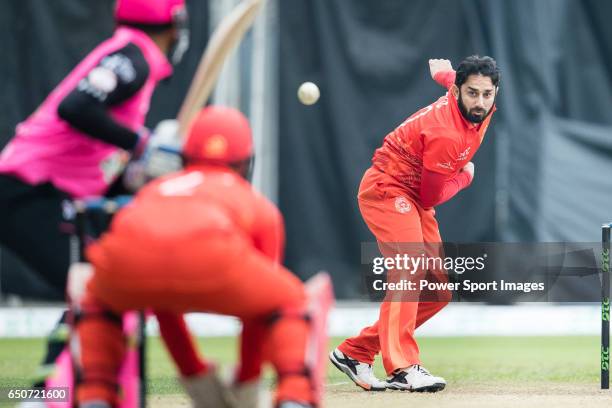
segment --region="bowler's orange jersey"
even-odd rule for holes
[[[397,186],[404,190],[411,198],[420,204],[421,175],[423,167],[428,170],[454,177],[469,162],[480,146],[492,116],[491,113],[481,124],[473,125],[462,116],[457,101],[449,92],[434,103],[416,112],[385,137],[382,147],[376,150],[372,160],[373,167],[390,176],[398,182]],[[454,72],[436,76],[436,80],[442,85],[449,89],[455,78]]]

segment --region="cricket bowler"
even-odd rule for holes
[[[132,202],[116,214],[108,232],[87,248],[87,257],[93,267],[93,274],[77,310],[75,340],[80,347],[76,359],[81,378],[76,390],[80,408],[104,408],[118,404],[117,375],[125,349],[120,317],[124,311],[150,309],[166,320],[166,327],[175,326],[175,334],[163,337],[173,358],[193,348],[186,326],[181,323],[183,314],[192,311],[205,311],[239,317],[250,329],[242,346],[244,355],[250,344],[254,355],[261,353],[274,366],[278,377],[275,406],[279,408],[306,408],[319,406],[326,359],[324,324],[320,324],[327,314],[333,294],[331,284],[322,285],[318,291],[312,291],[279,262],[284,247],[284,230],[282,216],[273,204],[254,190],[248,180],[253,155],[251,131],[246,117],[233,108],[213,106],[204,109],[194,121],[183,150],[186,169],[152,181],[139,191]],[[211,366],[197,363],[196,353],[189,351],[194,361],[193,370],[187,372],[179,366],[182,382],[196,406],[232,406],[221,389],[210,382]],[[242,369],[245,374],[261,368]]]
[[[442,241],[435,215],[434,207],[445,202],[470,185],[474,176],[474,165],[471,160],[481,144],[494,112],[500,76],[495,60],[489,57],[470,56],[463,60],[454,72],[449,60],[434,59],[429,61],[432,78],[447,89],[447,93],[432,104],[416,112],[385,137],[383,144],[374,154],[371,167],[366,171],[360,185],[358,199],[360,211],[371,232],[375,235],[379,247],[384,256],[393,256],[394,243],[415,243],[437,248]],[[347,339],[329,354],[331,362],[361,388],[370,391],[383,391],[387,388],[400,390],[436,392],[445,388],[446,380],[429,373],[421,364],[418,345],[414,337],[415,330],[444,307],[450,299],[445,295],[434,301],[399,301],[390,299],[388,294],[380,307],[379,320],[361,331],[359,335]],[[372,367],[375,357],[380,351],[388,378],[383,382],[374,376]]]
[[[19,257],[60,294],[64,294],[70,261],[70,231],[62,231],[64,200],[105,195],[124,169],[130,158],[141,154],[150,138],[144,124],[152,95],[158,83],[172,74],[172,63],[179,62],[188,45],[185,0],[118,0],[115,10],[116,28],[113,36],[94,49],[85,59],[81,61],[29,117],[17,126],[15,136],[3,150],[0,158],[0,243]],[[51,364],[64,346],[65,331],[59,325],[51,343],[45,364]]]

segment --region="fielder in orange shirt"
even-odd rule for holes
[[[79,407],[109,407],[118,405],[117,376],[125,346],[118,317],[123,311],[153,309],[166,333],[164,340],[181,373],[183,384],[197,406],[232,407],[231,396],[223,393],[218,384],[199,380],[208,378],[211,367],[202,362],[195,349],[181,316],[188,311],[205,311],[236,316],[244,322],[241,380],[246,381],[260,374],[259,354],[272,363],[279,377],[275,400],[277,407],[314,407],[319,404],[325,364],[324,321],[333,293],[327,277],[316,292],[280,264],[284,238],[282,216],[273,204],[253,190],[247,179],[252,155],[251,133],[247,120],[240,112],[230,108],[210,107],[203,110],[192,127],[183,152],[186,162],[184,171],[155,180],[143,188],[129,205],[115,216],[109,231],[87,249],[87,256],[95,270],[79,303],[80,312],[75,325],[81,351],[76,359],[82,377],[76,389]]]
[[[461,62],[455,73],[449,60],[429,60],[432,78],[447,89],[447,93],[432,104],[416,112],[385,137],[383,144],[374,154],[371,167],[366,171],[359,188],[358,201],[361,213],[367,225],[376,238],[382,254],[390,257],[399,252],[400,243],[422,249],[429,257],[442,256],[440,235],[433,207],[446,201],[471,184],[474,174],[474,166],[471,160],[481,144],[495,108],[495,103],[500,77],[496,62],[490,57],[470,56]],[[379,320],[371,326],[364,328],[358,336],[347,339],[329,355],[332,363],[363,389],[383,392],[386,388],[416,391],[440,391],[446,386],[444,378],[434,376],[421,366],[418,346],[414,337],[414,331],[444,307],[450,299],[450,293],[440,293],[435,301],[398,301],[394,293],[388,293],[380,308]],[[374,377],[371,366],[380,351],[388,377],[385,382]],[[437,279],[447,279],[442,271],[421,271],[417,276],[433,273]],[[396,280],[397,274],[390,271],[389,276]]]

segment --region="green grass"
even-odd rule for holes
[[[423,365],[436,374],[444,376],[448,381],[456,384],[543,383],[597,383],[599,379],[599,337],[576,336],[572,337],[470,337],[448,338],[423,338],[419,340]],[[34,377],[36,367],[42,357],[44,344],[43,339],[0,339],[0,387],[23,387],[29,385]],[[174,394],[182,392],[176,380],[175,370],[158,338],[150,338],[148,345],[148,386],[151,394]],[[222,364],[235,364],[237,345],[234,338],[205,338],[198,340],[201,352]],[[328,372],[328,382],[333,383],[348,380],[331,365]],[[384,376],[381,362],[377,361],[375,369],[380,378]],[[338,345],[343,339],[335,338],[330,340],[330,347]]]
[[[34,378],[37,365],[41,360],[43,355],[44,339],[22,339],[4,338],[0,340],[0,388],[23,387],[29,386]]]
[[[420,341],[422,364],[455,384],[476,382],[487,383],[498,383],[502,382],[515,383],[548,382],[561,383],[565,382],[582,383],[597,382],[599,377],[600,357],[599,337],[574,336],[576,337],[514,337],[430,338]]]

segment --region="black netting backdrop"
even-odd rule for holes
[[[405,118],[445,92],[429,78],[427,59],[448,58],[455,64],[470,54],[490,55],[497,59],[503,73],[497,112],[484,143],[475,158],[476,176],[472,186],[436,211],[445,241],[598,241],[600,223],[612,220],[612,27],[606,22],[612,11],[612,3],[603,1],[541,0],[410,0],[352,0],[285,0],[280,2],[280,206],[286,217],[288,235],[287,264],[304,278],[323,268],[332,271],[338,295],[350,297],[360,292],[359,264],[360,242],[373,240],[358,211],[356,196],[360,179],[384,136]],[[298,85],[308,80],[318,83],[323,93],[319,104],[304,108],[294,96]]]
[[[0,83],[0,148],[13,136],[15,125],[26,118],[44,99],[47,95],[89,51],[112,34],[114,23],[112,15],[114,0],[83,1],[79,0],[32,0],[14,1],[0,2],[0,34],[4,40],[1,49],[0,75],[3,79]],[[175,68],[174,76],[160,85],[154,95],[147,121],[151,127],[162,119],[175,117],[207,42],[209,27],[208,0],[188,0],[191,28],[191,47],[181,64]],[[1,291],[36,297],[62,298],[64,294],[55,294],[40,282],[7,251],[2,251]]]
[[[476,241],[598,241],[600,223],[612,220],[612,27],[608,24],[612,3],[601,0],[410,0],[280,0],[279,4],[279,202],[286,219],[288,237],[286,263],[304,279],[320,269],[331,271],[340,297],[355,297],[362,289],[359,275],[360,243],[373,239],[360,217],[355,199],[360,179],[386,134],[409,115],[445,92],[428,77],[428,58],[449,58],[455,65],[468,54],[488,54],[497,59],[503,74],[496,115],[476,159],[476,177],[472,186],[450,202],[436,209],[444,240],[465,242]],[[28,0],[2,2],[0,9],[0,34],[3,38],[0,91],[0,146],[10,139],[15,125],[26,117],[87,52],[112,32],[112,0],[85,2],[77,0]],[[208,30],[208,1],[193,0],[189,2],[192,25],[192,47],[185,61],[178,67],[172,83],[162,84],[154,97],[148,124],[175,115],[204,46]],[[20,271],[15,275],[2,274],[2,290],[21,293],[28,290],[37,295],[45,289],[23,284],[23,271],[3,252],[3,270]],[[310,107],[301,106],[294,95],[300,82],[315,81],[323,91],[320,102]]]

